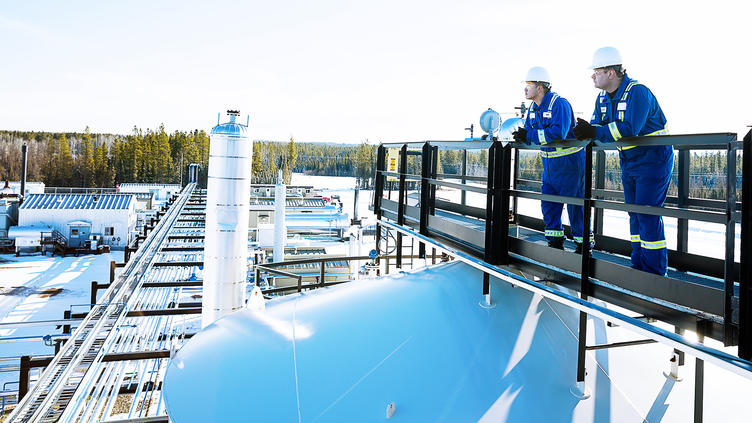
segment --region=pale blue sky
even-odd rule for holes
[[[526,1],[321,1],[190,2],[186,1],[69,2],[2,2],[0,15],[0,129],[63,131],[81,131],[88,124],[94,132],[128,133],[134,125],[153,128],[163,121],[168,130],[212,127],[218,112],[232,107],[251,114],[251,135],[258,139],[284,139],[293,134],[298,141],[372,142],[435,139],[460,139],[487,107],[508,113],[524,99],[522,79],[529,66],[541,65],[550,69],[555,90],[572,102],[574,110],[590,116],[596,94],[588,68],[594,49],[608,44],[621,49],[629,75],[647,84],[659,98],[673,134],[723,131],[744,133],[752,122],[750,76],[752,72],[752,36],[746,27],[752,7],[742,1]]]

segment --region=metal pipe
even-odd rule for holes
[[[22,148],[22,159],[21,178],[20,195],[21,199],[20,202],[22,203],[25,197],[25,190],[27,174],[27,145],[23,143]]]
[[[278,178],[277,183],[275,186],[275,194],[274,233],[273,260],[276,262],[280,262],[284,261],[284,249],[287,236],[286,215],[286,187],[282,179],[282,172],[281,169],[278,173]]]

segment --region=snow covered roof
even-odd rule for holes
[[[177,184],[170,184],[148,183],[120,183],[119,188],[120,192],[124,192],[124,190],[133,189],[143,190],[144,189],[166,189],[181,190],[181,185]]]
[[[32,194],[21,204],[20,209],[102,209],[110,210],[121,209],[128,209],[134,200],[134,196],[130,194],[99,194],[95,195],[89,194]]]

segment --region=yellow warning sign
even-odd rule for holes
[[[392,149],[388,151],[386,169],[389,172],[395,172],[395,173],[399,172],[398,164],[399,160],[399,151]],[[394,176],[388,175],[387,177],[387,181],[396,181],[400,178]]]

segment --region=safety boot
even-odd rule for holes
[[[564,240],[565,239],[562,238],[554,240],[549,240],[548,242],[548,246],[554,248],[562,250],[564,249]]]

